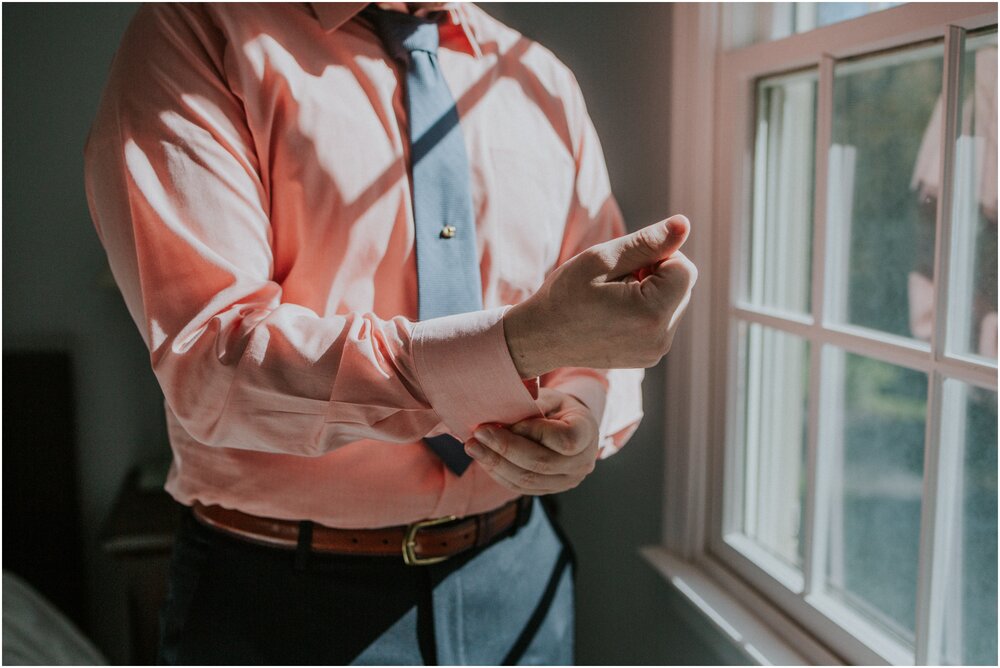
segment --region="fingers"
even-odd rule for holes
[[[668,259],[660,262],[650,275],[659,275],[672,280],[692,285],[697,281],[698,273],[697,268],[684,253],[677,252]]]
[[[487,473],[503,486],[522,494],[537,495],[555,493],[574,487],[584,476],[572,477],[565,474],[547,475],[519,467],[476,440],[467,442],[466,451]]]
[[[506,429],[499,425],[485,424],[475,430],[473,439],[466,443],[466,451],[498,483],[521,494],[545,494],[558,492],[573,488],[594,470],[598,449],[598,426],[588,408],[570,395],[548,388],[541,388],[538,399],[540,407],[549,418],[536,418],[521,421]]]
[[[566,456],[530,439],[515,434],[508,430],[489,427],[484,427],[476,430],[476,438],[466,443],[466,452],[482,466],[492,477],[505,486],[523,493],[541,494],[558,492],[574,487],[593,470],[596,459],[596,439],[593,439],[593,448],[588,447],[578,454]]]
[[[608,280],[615,280],[654,264],[675,254],[686,240],[690,232],[690,224],[687,218],[682,215],[676,215],[667,219],[641,229],[633,233],[596,245],[593,249],[605,262],[608,269],[606,274]]]
[[[585,417],[584,412],[589,410],[582,406],[579,410],[571,409],[552,418],[530,418],[514,424],[508,428],[511,433],[528,439],[542,445],[547,449],[566,457],[574,456],[586,450],[590,441],[596,437],[597,427],[595,420],[577,419]]]
[[[573,474],[591,471],[587,461],[588,443],[582,443],[576,448],[564,448],[567,450],[576,449],[572,454],[565,454],[552,448],[548,442],[543,444],[501,428],[484,427],[476,430],[475,439],[500,456],[521,468],[545,475]],[[568,435],[563,440],[570,440]]]
[[[697,281],[698,271],[695,265],[682,253],[678,251],[670,258],[661,262],[640,284],[640,288],[644,295],[664,303],[671,303],[681,301],[686,301],[692,288]]]
[[[564,403],[565,399],[567,395],[549,388],[543,387],[539,389],[537,404],[543,415],[548,416],[560,409]]]

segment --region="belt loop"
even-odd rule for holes
[[[312,546],[313,523],[310,521],[299,521],[298,539],[294,564],[295,569],[301,571],[305,569],[307,565]]]
[[[476,528],[476,534],[475,547],[478,548],[486,545],[489,538],[487,516],[484,512],[475,516]]]
[[[515,535],[519,529],[526,525],[530,520],[534,503],[534,497],[528,496],[521,496],[517,502],[517,512],[515,521],[511,530],[511,536]]]

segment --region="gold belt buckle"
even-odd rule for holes
[[[409,525],[404,538],[402,547],[404,563],[409,566],[431,565],[445,561],[450,555],[435,557],[430,557],[422,558],[417,556],[415,552],[416,546],[416,535],[419,530],[424,528],[448,523],[459,519],[453,515],[440,518],[419,521]]]

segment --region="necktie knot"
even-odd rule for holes
[[[398,60],[408,61],[410,52],[421,51],[436,55],[439,45],[439,35],[437,22],[401,12],[380,9],[373,4],[366,11],[367,16],[371,19],[380,38],[391,56]]]

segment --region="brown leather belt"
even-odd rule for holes
[[[406,565],[425,565],[439,562],[470,549],[487,545],[503,534],[523,525],[530,514],[531,497],[521,497],[492,511],[460,519],[453,516],[421,521],[409,525],[372,529],[335,529],[316,524],[312,525],[310,551],[345,555],[402,556]],[[295,521],[264,518],[216,506],[206,506],[196,502],[192,508],[195,518],[205,526],[257,544],[288,549],[299,548],[300,523]]]

